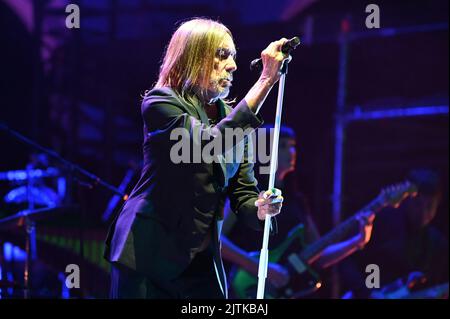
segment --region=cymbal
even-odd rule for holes
[[[40,220],[56,215],[72,212],[78,208],[78,206],[73,205],[71,206],[56,206],[43,208],[32,210],[27,210],[21,211],[16,214],[0,219],[0,229],[5,229],[18,227],[22,227],[26,225],[26,220],[36,221]]]
[[[8,204],[19,204],[32,202],[36,205],[45,206],[56,206],[60,199],[57,193],[52,189],[44,185],[38,185],[34,186],[22,186],[13,189],[7,193],[4,197],[4,201]]]
[[[15,170],[0,172],[0,180],[13,181],[25,181],[31,179],[36,179],[50,177],[56,177],[61,175],[60,171],[56,168],[50,167],[44,170],[42,169],[20,170]]]

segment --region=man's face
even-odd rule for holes
[[[430,196],[419,194],[418,196],[409,199],[406,203],[410,221],[418,227],[423,227],[429,224],[433,220],[436,215],[437,211],[440,201],[440,195]]]
[[[237,68],[235,61],[236,51],[232,38],[227,34],[216,53],[216,56],[214,62],[214,68],[211,75],[210,84],[208,90],[208,99],[215,100],[219,98],[223,99],[227,97],[229,93],[233,78],[233,73]]]
[[[282,173],[287,173],[295,170],[296,164],[296,143],[295,139],[287,137],[282,137],[284,138],[280,138],[279,144],[278,155],[278,170],[284,172]]]

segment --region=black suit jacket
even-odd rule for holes
[[[116,262],[147,275],[165,279],[172,279],[179,275],[190,263],[208,231],[212,231],[216,257],[221,267],[219,239],[224,199],[229,196],[232,210],[252,228],[262,231],[263,223],[257,219],[257,209],[254,204],[259,192],[253,171],[252,150],[247,137],[233,142],[231,147],[222,150],[215,163],[173,163],[169,154],[187,142],[192,151],[193,145],[204,147],[207,142],[223,138],[226,129],[239,127],[252,130],[262,124],[262,120],[249,109],[244,99],[233,109],[219,101],[224,117],[215,125],[210,125],[206,113],[198,100],[188,101],[169,88],[161,88],[150,91],[145,97],[142,104],[142,114],[144,122],[144,165],[140,179],[111,226],[106,242],[105,258],[112,262]],[[180,144],[179,139],[174,140],[170,138],[176,128],[183,128],[187,139]],[[225,161],[225,156],[231,153],[235,155],[235,161]],[[205,140],[199,139],[202,134]]]

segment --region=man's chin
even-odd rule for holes
[[[225,87],[220,87],[215,91],[208,91],[208,96],[209,94],[208,100],[211,101],[215,101],[218,99],[223,99],[227,98],[230,92],[230,90],[228,87],[224,88]]]
[[[217,96],[219,96],[216,98],[220,99],[224,99],[227,98],[230,92],[229,88],[225,88],[225,89],[220,90]]]

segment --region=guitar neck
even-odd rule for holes
[[[386,204],[378,198],[375,199],[367,205],[356,214],[344,221],[314,243],[306,247],[300,254],[301,260],[308,261],[330,245],[340,240],[347,235],[358,226],[359,222],[357,218],[357,215],[362,212],[366,212],[370,211],[376,213],[382,209]]]

